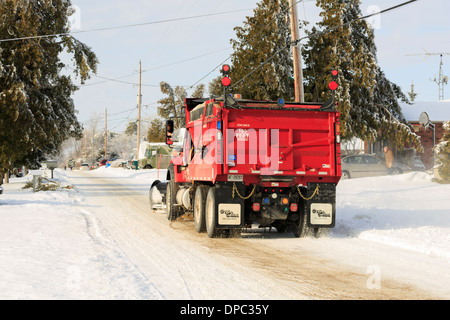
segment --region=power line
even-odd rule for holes
[[[107,81],[95,83],[90,85],[98,84],[110,81],[126,84],[135,85],[137,86],[139,84],[137,83],[127,81],[117,80],[117,78],[110,78],[97,75],[94,74],[94,76],[99,78],[107,80]],[[161,85],[153,84],[141,84],[141,86],[154,87],[158,87]],[[88,86],[89,84],[85,85],[83,86]],[[133,75],[135,75],[134,73]]]
[[[186,89],[191,90],[194,86],[207,77],[216,70],[220,67],[232,57],[232,55],[229,55],[228,57],[217,66],[213,68],[213,69],[200,79]],[[275,19],[278,15],[286,14],[291,8],[292,6],[290,6],[283,11],[276,14],[276,16],[271,18],[271,19]],[[260,29],[260,31],[254,36],[252,37],[256,38],[264,31],[267,26],[269,26],[269,23],[266,23],[264,28]],[[305,2],[305,0],[299,0],[292,5],[294,6],[301,2]],[[311,1],[313,0],[309,0],[307,2]]]
[[[175,62],[167,64],[152,68],[144,70],[141,72],[145,72],[157,70],[163,68],[170,67],[179,64],[189,61],[204,57],[210,55],[218,53],[224,51],[228,50],[232,47],[228,47],[223,49],[217,50],[207,53],[193,57],[182,60]]]
[[[411,0],[400,4],[368,15],[356,18],[346,23],[333,27],[327,29],[322,31],[318,31],[310,35],[305,36],[291,42],[290,46],[297,45],[301,41],[317,35],[328,33],[334,31],[339,28],[346,26],[356,21],[366,19],[378,15],[394,10],[409,4],[418,0]],[[249,76],[251,75],[273,59],[277,54],[281,50],[285,48],[281,48],[275,51],[275,53],[264,61],[258,66],[231,86],[230,88],[232,88],[243,81]]]
[[[199,18],[216,16],[252,10],[253,9],[239,9],[241,10],[236,10],[216,13],[212,13],[185,17],[170,19],[153,21],[141,23],[118,26],[100,28],[85,30],[80,30],[76,31],[59,33],[44,35],[31,36],[11,38],[9,39],[0,39],[0,42],[6,42],[22,40],[35,39],[63,36],[70,36],[74,34],[103,31],[118,29],[130,28],[135,27],[149,25],[159,24],[171,22],[176,21],[190,20]]]
[[[148,69],[142,71],[142,73],[152,71],[169,67],[186,62],[190,61],[210,55],[218,53],[224,51],[228,50],[232,47],[228,47],[223,49],[217,50],[203,54],[193,57],[181,60],[163,65],[158,66]],[[89,84],[82,84],[83,87],[89,86],[106,83],[111,81],[120,83],[133,85],[137,86],[138,83],[126,81],[118,80],[119,79],[128,77],[133,76],[137,74],[135,71],[134,73],[118,77],[111,78],[97,75],[93,73],[93,76],[99,78],[107,80],[103,81]],[[142,84],[142,86],[153,87],[159,87],[159,84]],[[66,65],[67,68],[74,70],[75,69],[71,67]]]
[[[129,109],[128,109],[124,111],[113,113],[112,113],[108,115],[108,119],[110,119],[110,117],[121,114],[128,112],[136,110],[136,107],[133,108]],[[82,123],[86,124],[90,122],[97,121],[103,118],[103,115],[102,115],[95,118],[94,118],[81,122]],[[112,119],[111,121],[113,121]]]
[[[411,0],[400,4],[368,15],[356,18],[346,23],[333,27],[327,29],[322,31],[318,31],[313,34],[314,36],[317,35],[328,33],[333,31],[344,26],[350,25],[352,23],[356,21],[365,19],[391,11],[399,8],[409,4],[413,2],[416,2],[418,0]],[[305,36],[293,42],[292,45],[296,45],[297,44],[301,41],[310,37],[311,36]]]

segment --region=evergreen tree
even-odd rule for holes
[[[203,84],[199,84],[194,88],[194,92],[190,95],[192,98],[203,98],[205,89],[205,85]]]
[[[224,92],[224,88],[221,81],[222,81],[222,76],[219,76],[210,81],[210,82],[208,86],[208,93],[210,97],[218,97],[223,96]]]
[[[149,129],[147,133],[147,140],[150,142],[164,142],[165,140],[165,123],[163,120],[159,119],[155,119],[151,121],[151,124]]]
[[[174,89],[166,82],[161,82],[160,84],[161,92],[168,96],[158,101],[159,104],[158,109],[158,115],[163,119],[168,119],[173,117],[177,128],[185,126],[185,120],[182,118],[178,118],[183,116],[182,112],[184,105],[184,101],[187,95],[186,90],[182,87],[178,86]]]
[[[137,135],[137,123],[136,121],[132,121],[131,123],[130,121],[127,127],[124,132],[125,132],[125,134],[129,136],[136,135]]]
[[[448,122],[444,122],[444,134],[440,141],[436,146],[435,149],[437,161],[436,162],[439,176],[437,181],[441,183],[450,183],[450,121],[446,121]]]
[[[159,104],[158,109],[158,115],[163,119],[168,119],[172,117],[174,118],[176,129],[185,127],[184,109],[185,105],[185,101],[187,93],[184,87],[178,86],[174,89],[166,82],[161,82],[160,84],[161,92],[168,96],[158,101]],[[202,98],[204,94],[204,90],[205,86],[201,84],[196,86],[192,95],[195,98]]]
[[[71,96],[77,89],[70,77],[59,74],[65,65],[60,60],[60,54],[64,51],[72,54],[76,75],[80,77],[82,83],[89,78],[89,72],[95,71],[98,62],[94,53],[85,45],[69,35],[6,41],[0,42],[0,171],[4,171],[13,165],[36,165],[47,155],[57,152],[63,141],[70,137],[81,137],[82,129],[76,117],[76,110]],[[5,40],[43,35],[68,33],[68,11],[71,1],[61,0],[41,0],[31,1],[3,0],[0,4],[0,39]]]
[[[373,142],[379,139],[389,139],[394,146],[400,149],[404,149],[405,143],[409,143],[417,149],[421,150],[420,140],[411,130],[410,126],[403,117],[398,100],[408,101],[398,86],[389,81],[377,65],[373,31],[365,20],[357,19],[362,16],[359,0],[317,0],[317,6],[323,9],[320,15],[323,19],[309,33],[309,39],[302,51],[306,66],[304,71],[305,91],[310,93],[306,96],[309,101],[325,101],[329,96],[330,92],[327,86],[331,79],[331,70],[335,69],[339,72],[338,81],[339,86],[335,93],[336,99],[341,116],[341,132],[344,139],[350,139],[354,137]]]
[[[291,79],[293,72],[292,54],[290,48],[291,37],[289,21],[288,0],[262,0],[254,11],[254,16],[247,17],[243,27],[234,28],[237,39],[230,40],[234,50],[232,57],[232,69],[230,75],[234,92],[242,94],[243,98],[250,99],[275,100],[282,97],[289,101],[294,95],[294,90]],[[256,70],[243,81],[237,83],[253,70]],[[261,63],[268,62],[260,67]]]

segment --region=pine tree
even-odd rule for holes
[[[339,72],[338,81],[339,86],[335,93],[341,117],[341,132],[344,139],[350,139],[355,137],[368,141],[374,142],[378,139],[389,139],[395,147],[402,150],[407,142],[416,149],[421,150],[420,140],[411,130],[410,126],[403,117],[398,100],[407,101],[407,97],[402,93],[399,87],[388,80],[377,64],[373,30],[365,20],[357,19],[362,16],[359,0],[317,0],[317,6],[323,9],[320,15],[323,19],[308,33],[309,39],[302,51],[306,66],[304,71],[305,91],[310,93],[305,97],[311,101],[325,101],[329,95],[328,83],[331,79],[331,70],[335,69]]]
[[[438,175],[440,176],[436,180],[441,183],[450,183],[450,121],[446,121],[448,122],[444,122],[444,134],[439,143],[436,145],[435,150],[437,161],[436,160]]]
[[[183,87],[177,86],[174,90],[168,83],[164,81],[160,83],[161,92],[168,96],[158,101],[158,115],[163,119],[175,118],[174,119],[177,128],[185,126],[185,122],[183,118],[180,118],[183,116],[182,112],[184,105],[184,101],[187,95],[186,91]]]
[[[136,121],[132,121],[131,123],[130,121],[127,127],[124,132],[127,136],[137,135],[137,123]]]
[[[150,142],[164,142],[165,140],[165,123],[163,120],[159,119],[155,119],[151,121],[151,124],[149,130],[148,128],[147,136],[147,140]]]
[[[291,37],[288,12],[288,0],[261,0],[254,11],[254,16],[247,17],[243,27],[236,27],[235,29],[237,39],[230,40],[234,50],[232,57],[232,69],[230,75],[234,92],[240,94],[247,99],[273,100],[282,97],[289,101],[294,95],[293,85],[291,80],[293,72],[292,57],[290,47]],[[250,76],[246,77],[251,71],[255,71]],[[245,81],[240,81],[245,77]]]
[[[224,88],[221,82],[222,78],[222,76],[219,76],[211,80],[208,86],[208,93],[210,97],[216,97],[223,96],[224,92]]]
[[[187,96],[186,89],[180,86],[176,86],[174,90],[167,82],[161,82],[160,84],[161,92],[168,96],[158,101],[159,104],[158,109],[158,115],[163,119],[174,118],[176,128],[181,128],[185,127],[184,109],[185,105],[185,100]],[[193,97],[198,98],[202,98],[204,94],[204,89],[205,87],[202,83],[194,88]]]
[[[76,110],[71,96],[77,89],[69,76],[61,75],[64,65],[60,60],[60,55],[64,50],[72,54],[76,74],[83,82],[89,78],[89,73],[96,70],[97,58],[90,48],[69,35],[56,36],[30,39],[4,41],[0,44],[0,171],[5,170],[14,165],[37,165],[46,156],[58,151],[63,141],[70,137],[81,137],[82,129],[76,117]],[[60,34],[68,32],[68,21],[67,16],[71,1],[59,0],[48,1],[44,0],[29,1],[3,0],[0,5],[0,39],[11,39],[42,35]]]
[[[204,84],[200,84],[195,87],[193,92],[190,96],[193,98],[203,98],[205,89],[205,85]]]

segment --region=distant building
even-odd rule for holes
[[[415,133],[419,136],[425,153],[417,154],[427,170],[433,168],[433,146],[439,142],[443,135],[443,121],[450,121],[450,100],[445,101],[433,102],[415,102],[412,104],[400,103],[404,117],[412,126]],[[374,154],[384,158],[383,147],[390,144],[389,142],[380,140],[372,143],[365,141],[364,144],[364,153]],[[410,150],[399,151],[394,149],[394,154],[396,159],[412,167],[414,152]],[[425,127],[420,124],[420,115],[424,112],[426,112],[429,118],[429,122],[434,125],[435,135],[435,141],[433,145],[433,132],[432,125]]]
[[[405,103],[401,103],[402,111],[405,118],[413,127],[415,133],[421,138],[421,142],[424,149],[424,153],[419,155],[423,163],[428,170],[433,167],[433,146],[439,142],[443,135],[443,121],[450,121],[450,100],[443,100],[445,101],[433,102],[415,102],[411,105]],[[433,131],[432,126],[425,127],[418,121],[422,112],[426,112],[430,123],[434,124],[435,136],[433,144]]]

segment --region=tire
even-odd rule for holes
[[[152,189],[155,187],[151,187],[149,190],[149,200],[150,212],[153,213],[153,208],[152,193]]]
[[[273,227],[275,227],[278,233],[283,233],[287,231],[288,229],[288,227],[284,221],[277,221],[273,223]]]
[[[397,175],[402,174],[402,170],[399,168],[395,167],[391,169],[391,174],[393,175]]]
[[[166,193],[166,210],[167,218],[170,222],[171,221],[175,220],[178,216],[178,211],[176,207],[175,206],[175,202],[176,194],[178,190],[178,186],[176,182],[175,184],[174,177],[174,172],[173,165],[171,165],[168,169],[170,176],[170,180],[167,186]]]
[[[348,171],[343,171],[341,177],[341,179],[345,180],[350,179],[350,175]]]
[[[174,202],[175,200],[174,183],[173,181],[170,181],[167,187],[166,194],[166,209],[167,219],[170,221],[176,220],[177,216],[175,209],[175,204]]]
[[[194,222],[195,228],[198,233],[205,232],[206,228],[205,217],[205,213],[206,199],[208,191],[208,187],[204,185],[201,185],[196,188],[193,207],[194,217]]]
[[[217,236],[218,232],[216,225],[216,209],[215,192],[215,188],[211,187],[208,191],[206,199],[205,213],[205,217],[206,231],[209,237],[213,238]]]
[[[307,224],[307,216],[305,213],[301,213],[299,218],[298,221],[295,221],[292,226],[292,231],[295,237],[300,238],[302,238],[306,236],[309,232],[309,228]]]
[[[328,228],[322,228],[316,227],[312,228],[308,226],[307,221],[307,216],[304,212],[300,217],[299,221],[294,223],[292,230],[295,237],[299,238],[303,238],[309,236],[316,238],[318,238],[327,237],[329,233],[330,229]]]

